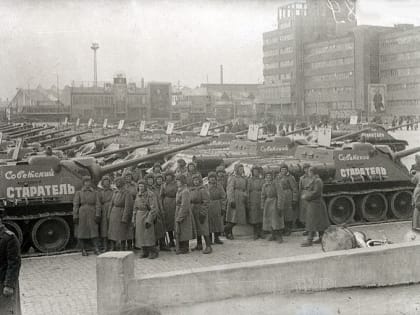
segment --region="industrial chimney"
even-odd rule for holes
[[[223,85],[223,65],[220,65],[220,84]]]

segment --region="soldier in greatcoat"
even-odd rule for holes
[[[111,203],[113,193],[113,189],[111,187],[111,181],[109,176],[104,176],[101,181],[101,185],[102,187],[99,191],[99,195],[101,207],[101,222],[99,226],[99,232],[103,249],[106,251],[108,250],[108,220]]]
[[[223,223],[222,210],[226,208],[226,194],[223,188],[217,181],[217,176],[215,172],[210,172],[208,175],[208,181],[209,203],[209,213],[208,217],[210,237],[214,234],[214,244],[222,244],[224,243],[220,240],[220,236],[223,231]]]
[[[307,204],[305,220],[305,228],[308,233],[307,239],[302,245],[303,247],[312,246],[314,237],[316,232],[318,232],[319,236],[318,244],[321,242],[324,231],[328,228],[330,224],[327,211],[326,206],[322,199],[323,189],[323,184],[322,180],[318,175],[318,170],[314,167],[309,167],[309,175],[313,180],[310,186],[308,191],[304,193],[302,197],[308,204]]]
[[[291,230],[295,219],[294,206],[295,208],[298,200],[298,186],[294,177],[289,172],[288,166],[285,164],[281,164],[280,168],[280,172],[276,180],[276,184],[280,187],[279,192],[278,200],[279,206],[283,213],[285,222],[284,235],[287,236],[291,234]]]
[[[203,250],[203,254],[210,254],[212,250],[210,239],[209,225],[208,221],[209,201],[209,195],[207,190],[202,184],[202,177],[198,174],[193,174],[192,177],[192,182],[193,186],[190,189],[190,193],[191,207],[193,215],[195,226],[196,227],[197,243],[196,247],[192,250]],[[202,235],[204,239],[206,246],[204,250],[202,244]]]
[[[304,224],[305,222],[306,211],[307,205],[307,201],[303,199],[302,198],[303,195],[308,191],[313,180],[314,179],[309,176],[309,172],[310,164],[308,163],[304,163],[302,167],[304,172],[304,173],[301,177],[300,176],[298,190],[299,188],[299,221]],[[303,235],[307,235],[309,233],[306,231],[304,231]]]
[[[0,309],[10,311],[10,314],[20,314],[20,300],[18,288],[19,283],[18,281],[21,264],[20,245],[18,240],[14,233],[7,229],[3,222],[3,220],[5,213],[4,209],[0,209]]]
[[[269,241],[277,241],[281,244],[283,241],[281,232],[284,227],[284,214],[282,209],[278,207],[278,202],[279,188],[276,184],[273,179],[273,173],[270,169],[265,172],[265,182],[262,188],[261,197],[261,207],[263,210],[263,230],[266,231],[271,232],[271,236],[269,237]]]
[[[189,251],[189,240],[194,239],[195,237],[195,231],[194,220],[191,208],[191,204],[190,193],[187,184],[186,175],[180,175],[176,177],[176,181],[178,189],[176,197],[175,227],[177,246],[176,254],[187,254]]]
[[[171,247],[175,247],[174,237],[175,225],[176,196],[177,191],[178,189],[176,185],[174,172],[168,171],[165,175],[165,181],[161,188],[160,196],[162,200],[164,214],[165,218],[166,230],[168,234],[170,242],[169,245]]]
[[[190,162],[187,166],[188,171],[186,175],[187,179],[187,186],[189,187],[193,187],[193,176],[199,176],[201,182],[202,182],[202,178],[200,173],[198,171],[195,163],[194,162]]]
[[[135,227],[135,248],[142,248],[142,258],[147,258],[154,259],[158,257],[158,252],[156,246],[155,220],[157,216],[158,208],[156,196],[151,190],[147,189],[146,181],[140,180],[138,184],[138,192],[134,203],[133,218],[133,223]]]
[[[154,228],[156,239],[158,243],[160,250],[165,251],[169,251],[169,249],[166,245],[165,237],[166,231],[165,221],[162,201],[160,193],[161,191],[162,178],[163,178],[162,174],[158,173],[159,174],[148,174],[145,176],[146,184],[146,188],[154,194],[157,201],[156,217],[154,223]],[[159,184],[157,184],[157,180],[159,180]]]
[[[237,224],[246,224],[247,189],[247,181],[244,175],[244,168],[242,164],[239,163],[235,165],[234,174],[229,177],[227,187],[227,198],[228,206],[227,204],[226,224],[224,230],[226,238],[233,240],[233,227]]]
[[[118,249],[118,250],[122,249],[122,246],[129,237],[131,238],[134,236],[131,234],[132,228],[130,228],[132,219],[133,205],[134,201],[133,198],[132,193],[127,190],[124,179],[125,178],[119,177],[115,179],[116,191],[114,191],[111,201],[111,204],[109,214],[108,239],[110,240],[111,250]]]
[[[138,190],[136,182],[134,181],[134,177],[132,172],[128,170],[124,173],[125,185],[125,187],[127,191],[131,194],[133,201],[135,200]],[[123,247],[123,249],[131,250],[133,247],[133,243],[134,233],[133,226],[129,223],[127,234],[127,239],[126,241],[122,243]]]
[[[261,201],[261,197],[262,187],[264,184],[264,179],[261,173],[261,168],[257,166],[253,166],[251,170],[251,177],[247,178],[248,200],[248,206],[247,204],[248,212],[248,223],[252,225],[254,234],[254,240],[262,237],[262,228],[263,210]]]
[[[77,236],[80,242],[83,257],[88,255],[86,250],[88,241],[93,241],[94,249],[95,254],[99,254],[98,237],[99,237],[98,226],[101,222],[101,207],[99,195],[99,192],[94,188],[90,177],[83,177],[83,186],[81,190],[76,192],[73,202],[73,219],[75,224],[78,224]]]

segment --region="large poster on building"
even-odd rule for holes
[[[368,94],[369,112],[373,114],[378,114],[385,113],[386,109],[386,84],[368,84]]]

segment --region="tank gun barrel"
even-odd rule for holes
[[[391,127],[384,130],[388,131],[391,131],[396,130],[400,128],[413,125],[419,123],[419,121],[415,121],[415,122],[408,123],[400,125],[393,127]]]
[[[366,128],[353,132],[337,137],[330,139],[333,141],[340,141],[351,137],[354,136],[358,135],[362,133],[367,132],[371,130],[371,128]]]
[[[311,129],[310,127],[307,127],[299,129],[286,133],[286,136],[291,135],[298,133],[300,133],[307,130]]]
[[[396,159],[400,159],[410,155],[414,154],[418,152],[420,152],[420,147],[414,147],[416,148],[407,149],[402,151],[396,152],[394,154],[394,158]]]
[[[2,130],[3,133],[11,135],[12,134],[24,131],[25,130],[33,129],[34,128],[30,125],[25,125],[23,126],[16,126]]]
[[[136,149],[150,146],[154,145],[159,144],[159,141],[151,141],[153,142],[148,142],[123,148],[110,151],[100,152],[88,155],[88,156],[96,158],[104,157],[105,156],[114,154],[127,151],[131,151]]]
[[[181,130],[189,127],[197,125],[202,124],[202,122],[197,122],[193,123],[177,127],[172,130],[176,131]]]
[[[55,128],[52,126],[46,126],[48,127],[43,127],[35,128],[31,130],[25,131],[9,136],[10,139],[18,138],[24,136],[29,135],[35,133],[39,133],[39,132]]]
[[[41,134],[28,137],[25,140],[29,143],[34,142],[34,141],[45,137],[54,135],[60,133],[72,130],[72,128],[68,128],[64,129],[57,130],[50,132]]]
[[[245,129],[243,130],[232,134],[236,135],[240,135],[248,133],[248,129]]]
[[[121,134],[117,133],[115,134],[113,134],[97,138],[95,138],[79,142],[72,144],[55,147],[54,146],[53,150],[66,150],[81,146],[85,144],[86,144],[103,140],[115,137],[117,137]]]
[[[38,142],[42,145],[49,144],[47,143],[52,143],[57,141],[64,140],[80,135],[90,133],[92,133],[92,130],[88,129],[90,130],[86,130],[70,134],[69,134],[59,137],[45,140]]]
[[[142,162],[163,157],[170,154],[190,148],[201,145],[210,143],[211,139],[203,139],[203,140],[187,144],[182,145],[166,150],[161,151],[141,157],[122,162],[112,165],[101,167],[97,164],[89,165],[91,166],[86,166],[80,165],[88,169],[95,183],[99,181],[103,175],[131,166],[136,165]]]
[[[218,129],[223,128],[227,126],[230,126],[231,124],[232,123],[228,123],[224,124],[212,127],[208,129],[208,131],[212,131]]]

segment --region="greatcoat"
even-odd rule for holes
[[[191,209],[191,202],[189,189],[187,187],[183,187],[180,189],[178,189],[176,197],[175,227],[176,236],[178,241],[187,241],[195,238],[195,226],[193,216]]]
[[[286,222],[295,220],[295,215],[293,209],[293,203],[298,201],[298,190],[297,186],[296,181],[292,175],[289,173],[286,175],[281,175],[276,179],[276,183],[279,187],[278,192],[279,192],[278,199],[278,207],[282,210],[284,217],[284,221]]]
[[[259,177],[250,177],[247,182],[248,194],[248,224],[257,224],[262,223],[263,219],[263,210],[261,200],[261,196],[262,188],[264,184],[264,179]]]
[[[100,237],[105,238],[107,237],[108,233],[108,220],[111,203],[113,192],[114,190],[110,188],[106,188],[106,189],[102,188],[104,189],[99,190],[99,195],[101,206],[101,222],[99,227]]]
[[[202,186],[194,186],[190,188],[190,192],[191,208],[193,216],[196,229],[196,234],[205,236],[209,235],[209,225],[208,221],[209,203],[209,195],[207,190]],[[200,220],[200,216],[205,217],[202,223]]]
[[[166,228],[167,231],[175,231],[175,221],[176,199],[177,188],[175,180],[171,182],[166,182],[162,185],[160,194],[163,204],[163,208],[165,220]]]
[[[261,207],[263,210],[263,230],[267,231],[276,230],[280,230],[284,228],[284,213],[282,213],[278,207],[278,188],[274,182],[265,182],[262,188],[261,197]]]
[[[77,232],[77,237],[80,239],[91,239],[99,237],[98,229],[98,225],[95,221],[95,218],[101,216],[101,206],[98,191],[91,187],[83,187],[80,191],[76,192],[73,202],[73,218],[79,219],[78,227]]]
[[[247,224],[246,216],[247,194],[247,181],[245,177],[235,174],[228,177],[227,192],[227,201],[228,203],[227,208],[226,221],[231,223],[242,224]],[[232,207],[232,203],[233,201],[236,207]]]
[[[223,232],[223,224],[222,209],[226,209],[226,194],[223,188],[218,184],[214,185],[208,184],[209,200],[209,213],[208,217],[209,225],[209,233],[219,233]]]
[[[133,238],[132,230],[131,226],[133,209],[133,205],[134,201],[132,195],[126,188],[124,188],[115,191],[111,200],[110,212],[109,213],[108,239],[115,241],[122,241]]]
[[[302,195],[309,190],[310,187],[313,180],[312,178],[305,174],[300,177],[299,184],[299,197],[300,195],[299,202],[299,221],[303,223],[305,222],[306,211],[308,204],[308,202],[302,198]]]
[[[310,232],[323,231],[328,228],[330,224],[327,210],[326,206],[322,199],[323,187],[323,182],[319,176],[315,176],[310,186],[308,191],[303,194],[302,198],[308,202],[308,205],[306,209],[305,224],[305,229]]]
[[[133,219],[135,226],[135,246],[138,248],[144,247],[155,246],[156,242],[155,222],[157,215],[158,209],[157,200],[155,194],[149,190],[145,191],[137,194],[136,198],[134,202]],[[146,229],[146,223],[150,223],[150,227]]]

